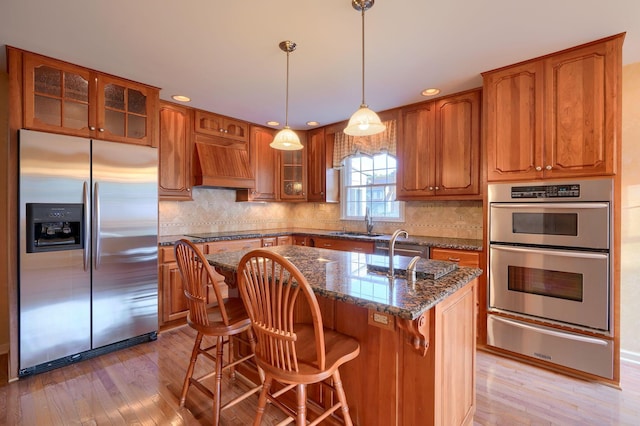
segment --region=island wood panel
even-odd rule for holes
[[[390,325],[371,325],[369,309],[331,299],[317,297],[323,318],[324,326],[356,338],[360,343],[361,351],[358,357],[341,367],[340,372],[347,398],[350,414],[355,425],[379,426],[396,425],[471,425],[475,408],[475,308],[477,279],[473,281],[425,313],[424,319],[428,333],[429,345],[424,355],[412,345],[414,336],[398,325],[400,320],[390,315]],[[334,397],[330,393],[315,386],[309,386],[309,399],[319,406]],[[309,314],[302,306],[296,313],[298,322],[307,322]],[[308,410],[315,411],[312,404]]]
[[[481,259],[485,256],[483,252],[441,248],[437,247],[433,247],[430,251],[430,258],[436,260],[440,260],[456,262],[461,266],[471,267],[485,269],[481,266],[483,262]],[[486,345],[486,338],[487,328],[486,324],[487,312],[487,287],[486,280],[487,274],[484,272],[478,279],[476,294],[477,294],[476,308],[477,340],[477,344],[482,346]]]

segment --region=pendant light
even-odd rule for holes
[[[287,56],[286,92],[285,117],[285,126],[275,136],[270,145],[272,148],[282,150],[301,150],[303,147],[298,136],[288,125],[288,103],[289,81],[289,54],[295,50],[296,46],[294,42],[286,40],[279,43],[279,46],[282,51],[286,52]]]
[[[365,102],[365,11],[371,8],[374,4],[374,0],[352,0],[352,4],[353,8],[361,12],[362,22],[362,102],[359,109],[351,116],[347,126],[344,130],[345,134],[353,136],[366,136],[376,134],[384,131],[386,127],[375,112],[371,110]]]

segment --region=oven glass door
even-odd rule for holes
[[[490,241],[511,243],[599,249],[609,250],[609,203],[603,202],[596,203],[492,203],[490,209]]]
[[[490,249],[490,307],[515,313],[528,315],[601,330],[609,331],[609,255],[604,253],[492,245]]]

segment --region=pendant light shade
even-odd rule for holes
[[[278,132],[275,136],[273,140],[270,145],[272,148],[282,150],[299,150],[303,148],[303,147],[298,136],[289,126],[286,126]]]
[[[381,121],[378,115],[368,107],[365,101],[365,11],[373,6],[375,0],[351,0],[353,8],[361,12],[362,20],[362,101],[360,107],[351,117],[346,128],[344,130],[345,134],[353,136],[367,136],[379,133],[384,131],[386,127]]]
[[[303,147],[298,136],[288,125],[288,102],[289,80],[289,54],[294,51],[296,47],[295,43],[287,40],[280,43],[279,44],[280,49],[287,53],[286,91],[285,118],[285,126],[275,136],[273,140],[270,144],[270,147],[281,150],[301,150]]]

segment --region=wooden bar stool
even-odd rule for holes
[[[238,279],[240,292],[251,321],[257,342],[255,350],[257,366],[266,373],[253,426],[259,426],[268,400],[293,418],[298,426],[306,425],[306,384],[321,383],[332,388],[337,397],[337,402],[309,424],[316,425],[340,408],[345,425],[352,425],[345,394],[339,372],[339,367],[358,356],[360,349],[358,341],[346,335],[324,328],[318,303],[310,285],[297,267],[281,255],[262,249],[256,249],[243,256],[238,267]],[[308,303],[312,318],[312,324],[295,323],[294,313],[299,297]],[[297,409],[286,406],[276,398],[295,387]],[[270,392],[273,379],[286,386],[275,393]],[[332,386],[324,381],[332,377]]]
[[[260,390],[262,385],[251,384],[251,388],[241,395],[221,405],[221,383],[223,370],[231,369],[232,378],[235,378],[235,366],[253,357],[254,340],[250,321],[241,299],[236,297],[223,299],[219,283],[224,282],[224,277],[216,272],[205,260],[201,250],[187,239],[176,242],[174,247],[177,261],[182,279],[188,306],[187,324],[198,332],[184,382],[180,399],[180,406],[184,406],[189,386],[193,385],[213,400],[214,425],[219,425],[220,411],[232,406]],[[249,338],[245,341],[251,348],[251,353],[234,361],[233,339],[238,339],[244,331]],[[193,377],[196,361],[201,354],[215,363],[214,371],[197,378]],[[218,306],[208,307],[208,285],[212,286]],[[215,344],[202,348],[203,336],[215,336]],[[206,386],[203,381],[215,375],[215,386],[213,390]],[[228,343],[228,362],[224,363],[223,350]]]

